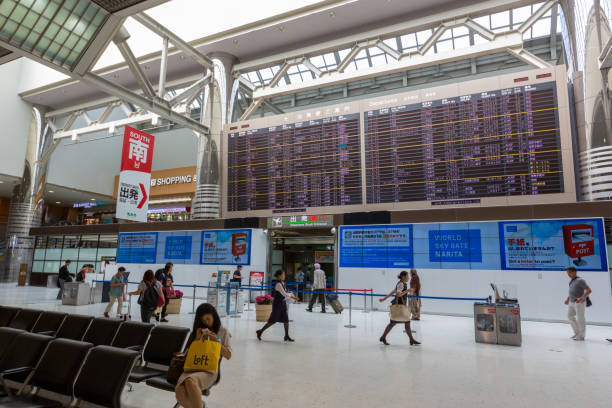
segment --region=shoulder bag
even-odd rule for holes
[[[175,352],[171,360],[167,373],[166,377],[168,382],[172,384],[176,384],[181,375],[184,371],[184,367],[186,358],[185,352]]]
[[[398,322],[409,322],[411,319],[411,312],[409,307],[404,304],[399,302],[403,302],[403,297],[399,297],[395,296],[399,303],[395,303],[390,306],[390,320]]]

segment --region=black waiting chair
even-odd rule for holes
[[[107,346],[98,346],[91,349],[82,367],[74,387],[74,394],[77,401],[76,406],[82,406],[81,402],[109,408],[121,408],[121,395],[133,367],[140,353],[133,350],[123,349]]]
[[[10,323],[8,327],[10,327],[27,331],[31,331],[41,315],[43,311],[37,310],[25,309],[21,309],[14,317]]]
[[[154,326],[153,324],[144,323],[129,321],[125,321],[119,328],[111,346],[121,348],[129,348],[138,351],[142,351]]]
[[[0,327],[5,327],[9,326],[9,325],[15,316],[21,309],[19,308],[12,307],[0,306]]]
[[[172,383],[167,380],[166,375],[158,376],[146,380],[146,384],[152,387],[166,391],[173,392],[175,391],[176,384]],[[210,394],[211,388],[218,384],[221,378],[221,365],[222,357],[219,361],[218,371],[218,375],[216,380],[214,384],[209,388],[202,391],[202,396],[207,398]],[[202,403],[203,408],[206,408],[206,404],[203,399]],[[180,407],[180,404],[177,402],[174,406],[174,408]]]
[[[84,336],[83,341],[92,343],[94,346],[103,345],[111,345],[120,326],[123,322],[122,320],[103,318],[95,318],[91,323]]]
[[[67,315],[66,313],[48,311],[44,311],[41,315],[31,331],[34,333],[36,333],[54,336],[57,332],[62,324]]]
[[[0,399],[0,406],[27,408],[52,407],[61,407],[63,402],[66,406],[73,400],[73,386],[83,363],[89,351],[93,346],[92,344],[68,339],[54,339],[49,344],[32,374],[20,389],[20,395]],[[32,387],[29,393],[21,393],[26,385]],[[39,396],[41,390],[45,391],[46,397]]]
[[[6,351],[8,351],[14,340],[19,334],[24,333],[24,331],[22,330],[6,327],[0,327],[0,360],[1,360]]]
[[[33,333],[24,332],[17,335],[0,360],[0,381],[5,391],[10,394],[8,381],[23,383],[26,378],[36,365],[52,337]]]
[[[135,366],[129,377],[129,382],[139,383],[155,376],[165,375],[174,353],[183,351],[184,345],[190,330],[186,328],[180,327],[161,325],[157,325],[151,332],[151,334],[142,354],[144,365]]]
[[[90,324],[94,317],[82,315],[71,315],[73,314],[67,316],[62,324],[58,330],[56,334],[56,338],[65,338],[74,340],[81,341]]]

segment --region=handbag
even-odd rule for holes
[[[179,378],[184,371],[184,366],[186,357],[185,353],[179,352],[175,352],[170,362],[166,377],[168,382],[173,384],[177,383]]]
[[[591,307],[592,305],[592,303],[589,296],[587,296],[586,299],[586,307]]]
[[[191,343],[187,353],[184,365],[184,370],[207,371],[217,371],[220,357],[221,345],[219,342],[208,340],[196,340]]]
[[[395,303],[390,306],[390,320],[398,322],[409,322],[411,319],[411,311],[409,307],[405,304]],[[403,296],[397,299],[403,300]]]

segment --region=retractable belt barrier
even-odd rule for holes
[[[369,296],[371,300],[371,310],[373,310],[373,297],[384,297],[388,294],[373,293],[373,289],[349,289],[327,288],[324,290],[293,290],[292,293],[317,294],[328,294],[331,292],[338,295],[349,295],[349,324],[344,326],[347,328],[353,328],[358,327],[352,324],[352,295],[364,296],[364,313],[368,313],[366,300]],[[407,295],[408,298],[442,300],[465,301],[486,301],[490,298],[449,297],[447,296],[423,296]],[[193,288],[193,301],[191,314],[195,313],[196,288],[221,288],[225,287],[229,288],[231,284],[227,283],[218,286],[202,285],[186,285],[174,284],[173,287],[180,287]],[[274,288],[274,283],[263,283],[259,286],[249,285],[240,285],[239,289],[249,291],[249,296],[251,291],[268,291]],[[286,286],[294,286],[303,285],[303,283],[286,283]],[[92,282],[97,282],[110,283],[110,281],[98,280]],[[141,282],[129,282],[128,280],[127,284],[134,284],[138,285]]]

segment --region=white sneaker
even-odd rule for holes
[[[575,340],[577,336],[578,335],[574,335],[570,337],[570,339]]]
[[[578,341],[584,341],[584,337],[574,337],[573,340]]]

